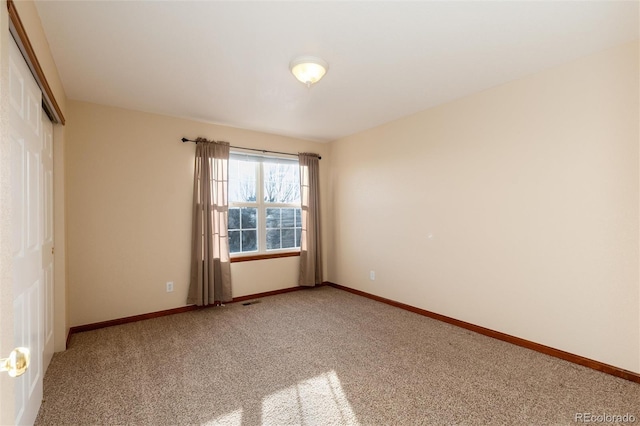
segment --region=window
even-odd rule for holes
[[[300,188],[299,177],[299,165],[297,160],[232,153],[229,160],[229,207],[228,224],[230,251],[231,255],[250,254],[265,254],[288,251],[299,251],[301,230]]]

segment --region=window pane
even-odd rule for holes
[[[257,250],[257,230],[250,230],[248,231],[242,231],[242,252],[253,251]]]
[[[267,240],[266,246],[267,250],[281,249],[280,230],[278,229],[269,229],[266,234]]]
[[[266,211],[266,227],[267,229],[272,228],[279,228],[280,226],[280,209],[278,208],[267,208]]]
[[[285,161],[287,162],[279,162],[276,160],[273,162],[267,162],[263,163],[264,179],[264,201],[271,203],[300,203],[300,197],[299,166],[296,162]]]
[[[257,208],[242,208],[241,219],[241,229],[256,228]]]
[[[230,158],[229,163],[229,202],[254,202],[257,200],[256,193],[256,185],[257,179],[256,166],[257,162],[246,159]]]
[[[282,226],[283,228],[288,227],[293,227],[295,226],[294,221],[294,210],[296,209],[290,208],[283,208],[282,211]]]
[[[291,248],[295,247],[295,229],[283,229],[282,232],[282,248]]]
[[[301,227],[301,209],[297,208],[299,209],[295,209],[295,226],[297,227]]]
[[[228,217],[228,228],[229,230],[234,229],[240,229],[240,209],[238,208],[229,208]]]
[[[240,231],[229,231],[229,239],[230,253],[236,253],[241,251],[240,242]]]
[[[267,227],[266,232],[267,246],[267,250],[273,250],[300,247],[300,238],[301,230],[299,222],[300,214],[300,209],[292,208],[276,208],[274,207],[265,209],[267,216]]]

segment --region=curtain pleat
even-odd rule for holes
[[[229,142],[212,142],[198,138],[196,145],[196,152],[194,174],[192,241],[190,282],[187,303],[200,306],[231,301],[232,297],[228,232],[228,182]]]
[[[302,222],[299,286],[314,286],[322,283],[322,256],[319,189],[319,158],[317,154],[305,153],[299,153],[301,196],[301,216]]]

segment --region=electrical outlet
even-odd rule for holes
[[[375,272],[376,271],[372,270],[370,272],[370,279],[371,281],[375,281]]]
[[[172,282],[166,282],[166,292],[173,292],[174,290],[174,283]]]

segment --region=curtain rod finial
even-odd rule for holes
[[[181,139],[183,143],[190,141],[186,138],[184,137]]]

